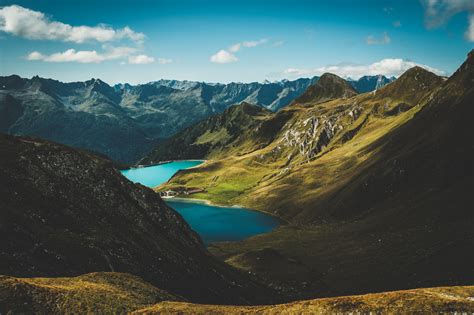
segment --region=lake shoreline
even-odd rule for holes
[[[163,201],[169,206],[177,211],[186,221],[200,236],[207,245],[214,242],[231,241],[239,241],[260,234],[267,233],[280,226],[289,224],[288,222],[272,213],[246,207],[241,205],[217,204],[209,200],[180,195],[174,196],[170,193],[171,196],[162,196]],[[138,183],[153,189],[156,193],[160,193],[155,189],[172,178],[179,172],[196,168],[201,167],[209,160],[200,160],[194,159],[189,160],[161,161],[153,165],[141,165],[128,170],[120,171],[123,175],[133,182]]]
[[[189,169],[196,167],[208,161],[209,160],[197,159],[188,159],[186,160],[173,160],[161,161],[156,163],[150,164],[144,164],[134,165],[134,166],[129,168],[129,169],[138,168],[142,168],[155,166],[167,164],[175,162],[185,161],[198,162],[202,162],[201,164],[188,168]]]
[[[288,225],[289,223],[290,222],[270,212],[264,211],[265,210],[260,210],[239,205],[226,205],[213,203],[212,201],[205,199],[192,198],[178,197],[160,197],[166,202],[167,200],[181,202],[198,203],[205,204],[211,206],[225,208],[231,208],[244,209],[261,213],[268,215],[274,218],[279,220],[282,225]]]

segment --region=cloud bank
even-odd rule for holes
[[[438,27],[446,23],[455,15],[462,12],[469,12],[468,21],[468,26],[465,32],[465,36],[466,40],[470,41],[474,41],[474,0],[422,0],[425,10],[425,23],[428,28],[433,28]]]
[[[57,63],[64,62],[89,63],[100,63],[104,61],[112,60],[127,59],[129,64],[146,64],[154,62],[155,58],[142,54],[137,54],[139,49],[123,46],[125,47],[105,47],[105,52],[98,52],[95,50],[88,50],[78,51],[74,49],[69,49],[63,52],[54,53],[49,55],[42,54],[42,52],[34,51],[27,55],[25,59],[32,61],[40,61]]]
[[[145,38],[145,34],[134,31],[127,26],[118,30],[105,25],[89,26],[74,26],[60,22],[50,20],[44,13],[32,10],[16,5],[12,5],[0,8],[0,31],[13,35],[29,39],[40,40],[54,40],[67,42],[82,43],[90,41],[104,42],[119,41],[117,40],[128,39],[137,42],[142,42]]]
[[[388,77],[394,76],[398,77],[407,70],[415,66],[419,66],[424,68],[427,70],[440,75],[444,74],[444,72],[438,69],[425,65],[411,61],[395,58],[387,58],[368,65],[344,64],[327,66],[311,69],[307,69],[289,68],[283,71],[283,75],[286,77],[320,76],[324,73],[329,72],[344,77],[349,77],[355,79],[357,79],[365,75],[384,75]]]

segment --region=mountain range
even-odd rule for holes
[[[245,101],[275,111],[287,105],[318,80],[318,77],[290,81],[217,84],[190,81],[162,80],[140,85],[121,84],[110,86],[99,79],[93,79],[83,82],[64,83],[59,81],[37,77],[27,79],[14,75],[0,78],[0,131],[12,134],[37,136],[65,144],[98,152],[124,163],[134,163],[162,140],[175,134],[187,127],[214,114],[222,112],[231,105]],[[361,89],[374,89],[390,79],[375,76],[361,79]],[[355,87],[360,81],[350,81]]]

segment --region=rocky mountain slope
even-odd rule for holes
[[[105,154],[117,161],[128,163],[134,163],[164,138],[173,135],[196,122],[223,111],[232,105],[245,101],[275,111],[287,105],[306,90],[312,84],[317,81],[318,77],[290,81],[217,84],[190,81],[162,80],[140,85],[120,84],[112,87],[97,78],[83,82],[65,83],[54,80],[36,77],[26,79],[13,75],[6,77],[0,77],[0,131],[12,134],[37,136],[80,148],[84,148]]]
[[[199,159],[212,157],[216,157],[222,152],[225,154],[231,154],[232,148],[238,148],[238,155],[253,151],[260,146],[267,144],[273,138],[267,137],[262,133],[267,125],[272,128],[278,126],[269,126],[267,118],[272,116],[270,111],[256,105],[243,102],[241,104],[232,106],[227,109],[222,113],[211,117],[192,126],[187,128],[181,132],[165,141],[143,159],[139,161],[139,164],[153,164],[160,161],[184,159]]]
[[[44,277],[75,276],[90,272],[101,271],[127,272],[140,277],[172,295],[181,296],[190,301],[221,303],[249,303],[265,299],[267,290],[240,272],[216,260],[205,249],[201,240],[176,211],[167,206],[156,193],[145,187],[131,183],[115,169],[110,161],[92,154],[42,140],[0,134],[0,254],[0,274],[21,277]]]
[[[266,111],[256,106],[244,102],[239,105],[232,106],[227,110],[189,127],[159,145],[138,163],[143,164],[152,164],[161,161],[191,158],[195,159],[210,158],[233,155],[241,156],[269,145],[292,116],[292,109],[281,111],[277,114],[273,115],[271,111]],[[358,94],[346,81],[334,75],[327,73],[322,75],[318,82],[311,86],[300,96],[296,99],[295,104],[299,104],[316,99],[320,102],[338,98],[344,98]]]
[[[474,54],[470,53],[468,59],[453,76],[446,80],[418,67],[412,68],[398,79],[375,92],[321,102],[321,94],[306,98],[278,112],[275,116],[285,113],[291,117],[275,133],[274,140],[264,147],[240,156],[220,154],[217,159],[211,159],[198,168],[181,172],[160,189],[175,189],[188,186],[204,188],[206,192],[192,195],[218,203],[237,204],[274,213],[291,223],[270,233],[236,243],[215,244],[211,250],[234,266],[289,285],[297,298],[359,293],[428,286],[472,283],[474,257],[469,249],[473,247],[474,237],[469,226],[474,222],[473,202],[470,198],[474,184],[474,140],[469,119],[473,116],[474,84]],[[285,270],[293,270],[291,277],[286,276]],[[454,256],[464,257],[460,261],[449,258]]]
[[[99,80],[73,83],[64,83],[57,81],[35,77],[30,80],[15,76],[9,77],[0,77],[0,128],[0,132],[23,135],[33,135],[81,148],[97,151],[121,162],[131,163],[147,152],[156,143],[135,120],[130,117],[124,109],[117,104],[119,97],[113,89],[105,83]]]

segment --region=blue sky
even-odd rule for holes
[[[111,84],[120,82],[143,83],[163,78],[215,82],[242,82],[287,79],[317,75],[327,71],[356,78],[364,74],[398,75],[416,63],[440,74],[449,75],[460,65],[474,45],[474,0],[350,1],[205,1],[124,1],[12,1],[0,0],[0,75],[17,74],[26,77],[37,75],[68,81],[80,81],[98,77]]]

